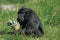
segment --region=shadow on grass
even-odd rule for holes
[[[15,34],[13,31],[9,32],[4,31],[0,31],[0,35],[4,35],[7,34],[11,35]]]

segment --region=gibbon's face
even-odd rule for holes
[[[19,21],[22,22],[24,19],[24,13],[20,13],[22,14],[18,14]]]

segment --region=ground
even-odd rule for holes
[[[18,0],[19,1],[13,0],[15,1],[9,0],[11,1],[6,0],[2,1],[4,0],[0,0],[0,4],[3,5],[1,4],[7,5],[5,4],[9,5],[13,5],[12,4],[17,6],[18,7],[23,7],[21,6],[26,7],[33,9],[37,14],[41,20],[43,25],[44,31],[45,32],[44,36],[41,37],[40,40],[60,40],[60,0],[38,0],[34,1],[36,0],[31,1],[33,0],[29,1],[31,0],[26,1],[26,0],[25,1],[21,1],[21,2]],[[37,39],[30,36],[25,36],[24,34],[18,35],[16,35],[8,33],[9,32],[14,31],[8,26],[7,25],[8,20],[12,19],[11,20],[18,18],[17,17],[17,11],[15,11],[9,10],[11,11],[7,10],[0,10],[0,40],[35,40]]]

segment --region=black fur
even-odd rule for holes
[[[34,36],[38,36],[39,37],[43,35],[44,33],[41,22],[37,15],[32,9],[26,8],[22,8],[18,10],[18,16],[17,20],[20,24],[21,26],[22,24],[22,29],[26,28],[25,29],[25,34],[32,34]]]

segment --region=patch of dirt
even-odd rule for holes
[[[0,9],[4,10],[8,10],[11,11],[9,10],[16,11],[18,10],[18,7],[14,5],[0,5]]]

